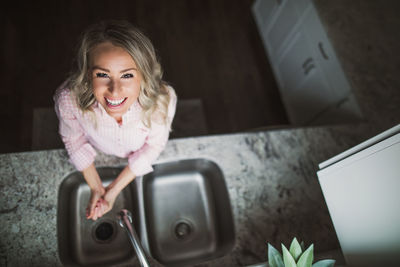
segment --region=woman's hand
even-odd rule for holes
[[[91,189],[91,198],[89,202],[86,214],[87,219],[91,219],[96,220],[111,210],[118,195],[135,177],[134,173],[127,166],[113,182],[105,188],[103,187],[99,176],[93,164],[83,171],[84,177],[88,184]]]
[[[91,195],[90,200],[87,207],[86,212],[86,218],[96,220],[98,217],[99,211],[101,207],[100,207],[98,203],[101,198],[105,193],[106,191],[104,187],[102,186],[94,190],[91,190]]]
[[[97,217],[101,217],[112,209],[116,198],[117,198],[118,194],[118,192],[115,192],[112,188],[108,187],[107,186],[105,193],[102,198],[99,199],[97,203],[97,204],[99,207],[97,215]]]
[[[92,164],[82,171],[84,177],[88,185],[91,190],[91,196],[87,207],[86,214],[86,218],[96,220],[98,217],[98,210],[101,208],[97,204],[99,200],[104,195],[106,191],[104,187],[96,169],[93,163]]]
[[[99,207],[96,211],[96,219],[101,217],[112,209],[114,204],[115,200],[119,194],[135,177],[134,173],[132,172],[128,166],[124,168],[124,169],[116,179],[105,188],[105,193],[97,202],[97,206]]]

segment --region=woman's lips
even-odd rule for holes
[[[112,108],[118,108],[120,107],[126,102],[127,98],[127,97],[117,100],[114,100],[106,98],[105,99],[105,100],[107,107]]]

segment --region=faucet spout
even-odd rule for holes
[[[145,256],[145,254],[135,230],[133,225],[132,214],[128,210],[124,209],[122,209],[119,214],[118,217],[118,222],[121,227],[125,229],[127,234],[136,253],[138,257],[140,263],[142,267],[149,267],[149,264]]]

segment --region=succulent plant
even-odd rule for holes
[[[282,251],[283,257],[272,245],[268,243],[268,262],[270,267],[333,267],[335,263],[335,260],[329,259],[321,260],[313,264],[312,265],[313,257],[313,244],[311,244],[306,250],[303,242],[299,243],[295,237],[290,246],[289,251],[282,243]]]

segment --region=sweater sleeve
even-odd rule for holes
[[[77,170],[81,171],[85,169],[94,162],[96,152],[92,146],[88,141],[85,135],[84,131],[77,118],[80,114],[76,105],[72,98],[70,91],[62,86],[57,91],[54,97],[55,105],[55,110],[59,120],[59,133],[67,151],[71,162],[76,168]]]
[[[177,97],[174,91],[171,87],[167,87],[169,88],[170,100],[168,107],[168,115],[166,124],[161,124],[153,121],[151,129],[149,134],[142,148],[130,154],[128,159],[129,167],[133,173],[137,176],[141,176],[153,171],[152,164],[158,157],[164,149],[168,140],[171,126],[173,118],[175,114],[176,109]]]

